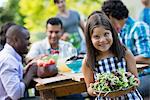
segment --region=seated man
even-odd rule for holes
[[[22,57],[22,56],[28,52],[28,48],[29,44],[30,44],[29,39],[30,38],[28,30],[25,28],[17,25],[13,25],[7,30],[6,37],[6,43],[3,50],[0,51],[0,56],[1,54],[0,61],[0,100],[17,100],[23,97],[24,97],[25,90],[28,88],[30,83],[34,76],[36,76],[37,68],[36,66],[29,67],[31,66],[29,64],[26,71],[23,76],[23,72]]]
[[[34,42],[32,46],[31,47],[31,48],[26,57],[27,58],[27,62],[28,62],[33,59],[38,57],[43,54],[52,54],[50,53],[54,50],[59,50],[60,55],[63,57],[67,56],[71,56],[73,53],[77,53],[77,51],[73,46],[71,43],[61,40],[60,39],[61,35],[62,37],[62,28],[63,28],[61,20],[58,18],[54,18],[56,17],[52,18],[51,18],[47,20],[46,27],[46,31],[47,37],[44,39],[35,43]],[[59,68],[58,69],[59,71]]]
[[[45,54],[52,54],[50,53],[54,51],[52,50],[59,50],[59,53],[61,57],[71,56],[74,52],[75,53],[77,54],[77,50],[75,49],[71,43],[61,40],[60,39],[61,35],[62,37],[62,28],[63,28],[61,20],[59,18],[53,17],[55,18],[51,18],[47,20],[46,27],[46,31],[47,37],[44,39],[35,43],[34,42],[32,46],[31,47],[31,48],[26,57],[27,58],[27,62],[33,59],[35,59],[39,57],[40,55]],[[72,99],[76,100],[83,99],[82,95],[80,94],[74,94],[76,95],[71,95],[57,98],[58,100],[60,100],[58,99],[63,100],[69,99],[74,100]],[[58,68],[58,71],[64,71],[64,70],[63,68]],[[68,71],[69,69],[70,68],[66,69],[65,68],[65,71]],[[56,69],[55,71],[54,69],[53,71],[57,73]],[[61,62],[60,60],[59,62]]]

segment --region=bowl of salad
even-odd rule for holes
[[[97,80],[95,82],[92,86],[92,87],[96,92],[98,94],[101,96],[106,97],[115,97],[119,96],[124,95],[134,90],[135,90],[138,85],[138,81],[136,80],[135,76],[130,73],[131,72],[126,72],[123,70],[117,70],[119,71],[114,71],[110,73],[107,73],[97,74]]]

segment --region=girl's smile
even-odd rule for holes
[[[102,52],[105,52],[109,50],[113,42],[112,34],[110,30],[106,30],[103,26],[99,26],[95,28],[94,27],[93,32],[91,36],[92,42],[94,47]]]

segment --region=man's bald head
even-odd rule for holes
[[[17,25],[14,25],[10,27],[6,33],[6,43],[7,43],[13,47],[18,53],[22,55],[23,54],[27,53],[28,52],[27,48],[29,45],[30,44],[29,39],[30,38],[29,33],[27,29],[21,26]]]
[[[15,25],[12,26],[7,30],[6,35],[6,41],[15,37],[19,37],[23,35],[25,35],[25,34],[27,31],[27,29],[21,26]],[[25,33],[25,31],[26,31],[26,32]]]

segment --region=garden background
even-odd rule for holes
[[[54,5],[53,0],[0,0],[0,27],[3,23],[8,22],[14,22],[20,25],[24,25],[27,29],[28,28],[31,34],[31,41],[33,42],[41,39],[45,37],[45,33],[44,35],[45,29],[45,24],[47,19],[51,17],[55,16],[58,10],[56,6]],[[102,4],[104,0],[66,0],[67,8],[77,10],[80,14],[82,18],[82,19],[86,21],[87,16],[93,11],[96,10],[100,10]],[[130,12],[130,15],[135,18],[137,19],[139,13],[142,9],[142,7],[141,0],[132,0],[132,3],[131,0],[123,0],[123,1],[127,6]]]

